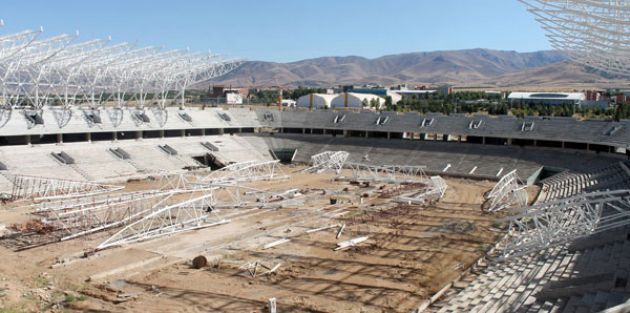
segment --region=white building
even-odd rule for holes
[[[332,100],[338,95],[334,94],[329,94],[313,93],[300,97],[297,101],[297,107],[302,108],[308,108],[319,109],[330,108]]]
[[[580,92],[576,93],[550,92],[512,92],[508,97],[508,101],[512,104],[541,105],[565,105],[563,104],[579,105],[586,100],[585,94]]]
[[[333,108],[342,108],[346,107],[351,108],[362,108],[367,104],[368,109],[371,103],[377,102],[377,106],[373,109],[380,109],[384,107],[385,103],[385,99],[381,97],[372,94],[354,93],[345,93],[337,95],[332,101],[330,106]]]
[[[283,107],[293,108],[296,107],[296,103],[298,103],[294,100],[288,99],[282,99],[282,101],[281,103]]]

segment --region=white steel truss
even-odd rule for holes
[[[578,63],[610,73],[625,76],[630,76],[630,0],[518,0],[527,5],[528,9],[543,27],[552,46],[556,49],[568,52],[570,58]]]
[[[155,196],[153,195],[164,193],[164,191],[158,190],[142,190],[144,191],[126,192],[122,193],[116,192],[86,195],[87,196],[68,197],[48,199],[32,205],[35,209],[35,213],[44,215],[51,211],[65,211],[111,204],[116,203],[135,200]]]
[[[12,180],[13,186],[11,197],[14,200],[25,198],[31,198],[35,201],[42,201],[65,198],[90,196],[91,195],[113,192],[123,189],[124,186],[109,185],[83,181],[76,181],[50,178],[21,175],[15,175]]]
[[[242,64],[241,60],[226,58],[210,53],[193,53],[183,50],[163,51],[154,47],[136,47],[129,43],[110,44],[111,39],[93,40],[77,43],[78,34],[70,35],[65,34],[44,39],[39,39],[42,30],[38,30],[0,36],[0,106],[3,110],[31,108],[37,110],[46,105],[60,107],[57,123],[63,128],[69,119],[66,108],[77,105],[95,108],[108,104],[120,107],[131,104],[150,107],[158,123],[163,126],[167,118],[164,107],[173,103],[185,104],[185,91],[192,85],[226,74]],[[0,112],[0,126],[5,118],[6,112]]]
[[[437,201],[443,198],[446,192],[448,186],[445,180],[439,176],[432,176],[430,180],[426,181],[426,186],[418,191],[416,191],[399,196],[395,201],[402,203],[423,205],[428,203]]]
[[[494,212],[502,210],[509,207],[525,207],[528,203],[528,194],[525,186],[520,183],[521,181],[515,170],[513,170],[502,177],[489,193],[485,196],[487,205],[487,211]]]
[[[341,171],[345,163],[349,156],[349,153],[344,151],[324,151],[324,152],[311,156],[311,167],[304,171],[316,173],[321,173],[329,169],[334,170],[338,175]]]
[[[216,212],[214,212],[215,201],[213,193],[209,193],[186,201],[156,209],[154,212],[145,216],[141,219],[128,225],[106,240],[96,247],[98,250],[107,248],[146,240],[155,238],[217,225],[221,225],[229,222],[229,220],[219,218]]]
[[[153,190],[119,193],[95,194],[85,197],[63,198],[57,198],[33,205],[36,209],[36,214],[42,216],[42,222],[58,230],[64,231],[60,240],[67,240],[126,225],[137,221],[167,206],[176,206],[182,203],[189,203],[186,199],[202,194],[210,194],[221,201],[212,202],[212,209],[255,208],[275,208],[289,206],[297,206],[301,204],[299,190],[293,189],[279,193],[261,190],[235,184],[215,185],[209,186],[192,182],[197,176],[184,174],[164,177],[162,182],[167,181],[160,190]],[[161,232],[156,228],[152,232]]]
[[[424,170],[426,166],[389,165],[380,166],[376,165],[370,165],[358,163],[349,163],[348,165],[352,170],[352,180],[359,182],[364,182],[366,181],[373,182],[406,184],[411,183],[425,183],[427,180]]]
[[[43,222],[54,227],[56,229],[64,230],[66,234],[61,240],[67,240],[116,227],[127,224],[141,218],[153,210],[160,205],[166,203],[181,192],[171,192],[153,193],[149,192],[144,194],[139,193],[129,196],[123,196],[110,202],[102,203],[91,206],[84,206],[61,210],[49,210],[45,211]]]
[[[273,161],[248,161],[229,165],[219,170],[211,172],[210,174],[200,180],[200,184],[212,185],[223,184],[233,184],[245,182],[249,182],[269,180],[275,180],[286,179],[289,177],[279,170],[279,163],[278,159]]]
[[[545,249],[557,245],[566,243],[578,238],[630,224],[630,190],[616,190],[603,192],[585,193],[573,197],[545,203],[522,209],[519,213],[501,221],[509,223],[508,235],[500,242],[499,247],[502,252],[502,258],[521,255]]]

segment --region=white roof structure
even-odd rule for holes
[[[582,101],[586,100],[585,93],[574,93],[552,92],[512,92],[508,97],[509,100],[522,100],[520,99],[529,100],[555,100],[578,101]]]
[[[153,104],[163,109],[167,104],[167,100],[181,99],[183,105],[185,89],[196,83],[226,74],[242,64],[240,60],[226,58],[210,53],[192,53],[186,50],[163,51],[157,47],[140,47],[127,43],[111,44],[111,39],[101,39],[77,42],[78,34],[69,35],[65,34],[40,39],[43,29],[34,31],[29,30],[13,34],[0,34],[0,108],[29,107],[37,109],[47,105],[53,105],[65,109],[73,105],[82,105],[96,107],[108,102],[120,106],[133,102],[138,105]]]
[[[609,73],[626,76],[630,76],[630,0],[518,0],[528,6],[528,10],[533,14],[545,30],[551,44],[556,49],[568,52],[571,58],[578,63],[592,67]]]
[[[311,93],[313,94],[304,95],[297,100],[297,107],[308,108],[319,109],[330,108],[332,100],[338,95],[336,94]]]
[[[387,90],[387,96],[389,96],[392,100],[392,104],[394,104],[394,105],[401,101],[403,97],[401,94],[396,92],[396,90]]]
[[[385,103],[385,99],[381,97],[372,94],[354,93],[347,93],[347,107],[352,108],[364,108],[364,101],[368,103],[368,105],[373,101],[378,101],[379,105],[376,109],[379,109],[383,107]],[[342,108],[346,107],[346,94],[339,94],[332,100],[331,105],[332,108]]]

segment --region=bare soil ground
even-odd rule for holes
[[[250,183],[251,187],[279,190],[297,188],[301,190],[303,201],[299,206],[273,209],[225,209],[218,213],[231,216],[230,224],[213,227],[97,252],[86,257],[81,256],[111,235],[113,230],[17,252],[0,245],[0,312],[83,311],[98,312],[267,312],[267,300],[273,297],[277,298],[278,312],[409,312],[475,262],[501,234],[491,228],[498,216],[481,212],[483,196],[495,183],[447,178],[448,189],[444,198],[435,205],[424,207],[394,203],[398,186],[378,184],[366,187],[334,180],[334,174],[305,174],[296,171],[301,168],[283,167],[290,180]],[[6,206],[0,213],[0,224],[22,223],[32,218],[24,204]],[[334,251],[337,243],[366,235],[366,241],[344,250]],[[207,267],[193,270],[189,260],[201,254],[210,261]],[[338,227],[307,234],[307,230],[325,226],[346,224],[342,234],[337,239]],[[156,182],[130,182],[131,190],[155,188]],[[290,239],[286,243],[267,249],[262,247],[280,239]],[[337,205],[330,205],[330,197],[338,200]],[[264,273],[277,266],[273,273]]]

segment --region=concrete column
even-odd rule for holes
[[[512,145],[512,138],[507,138],[507,143],[508,145]]]
[[[561,143],[561,148],[564,149],[565,149],[565,143],[563,140]]]
[[[165,137],[165,133],[164,129],[160,129],[159,134],[160,132],[160,138],[164,139],[163,138]]]
[[[484,144],[485,146],[486,142],[486,137],[484,137],[486,136],[482,137],[482,144]]]
[[[306,134],[306,128],[303,128],[302,130],[302,134]]]
[[[63,139],[62,134],[57,134],[57,143],[61,144],[63,143]]]
[[[389,132],[387,132],[387,139],[391,139],[391,133]]]
[[[533,144],[535,147],[538,146],[537,141],[538,140],[535,140],[534,139]]]
[[[201,130],[202,137],[205,137],[206,136],[205,129],[206,128],[202,129]]]
[[[348,137],[349,135],[348,131],[347,130],[343,130],[343,135],[344,137]]]
[[[113,141],[117,141],[118,140],[117,136],[117,132],[113,132]]]
[[[90,143],[92,142],[91,137],[91,133],[87,132],[89,133],[86,133],[86,141]]]
[[[222,135],[225,133],[225,129],[224,128],[220,128],[222,129],[219,129],[219,134]]]
[[[365,138],[368,138],[369,132],[367,131],[365,131]]]
[[[185,139],[186,135],[186,131],[187,130],[183,129],[181,131],[181,137],[184,137]]]
[[[27,144],[30,145],[32,144],[32,136],[30,135],[26,135]]]
[[[142,131],[137,131],[136,134],[136,139],[138,140],[142,140],[143,138]]]

